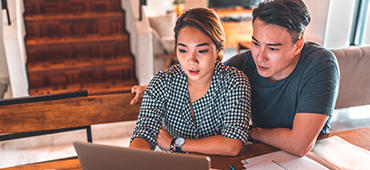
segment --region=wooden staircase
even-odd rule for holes
[[[134,59],[130,52],[129,35],[125,29],[125,24],[124,11],[121,9],[120,0],[24,0],[25,8],[25,12],[24,17],[25,21],[26,33],[25,41],[27,53],[27,72],[29,84],[29,95],[37,95],[50,94],[82,90],[88,90],[89,95],[129,92],[132,85],[137,84]]]

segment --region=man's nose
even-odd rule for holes
[[[259,49],[256,58],[257,56],[257,61],[262,62],[266,62],[268,60],[267,57],[265,50],[261,48],[262,49]]]

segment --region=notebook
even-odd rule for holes
[[[210,158],[206,156],[174,153],[169,153],[160,151],[156,151],[136,149],[127,148],[82,142],[74,142],[73,144],[77,154],[80,163],[83,170],[129,170],[133,169],[138,170],[154,170],[158,169],[165,170],[190,170],[188,169],[197,170],[210,170]]]

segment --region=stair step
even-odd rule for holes
[[[67,60],[61,60],[37,62],[28,62],[27,65],[28,78],[29,82],[29,87],[37,87],[53,85],[61,85],[77,83],[79,82],[84,83],[106,81],[110,79],[132,80],[135,79],[134,62],[133,57],[129,56],[122,56],[120,57],[111,57],[110,59],[104,58],[94,58],[87,60],[75,60],[71,59]]]
[[[114,34],[112,35],[89,35],[82,37],[49,38],[29,39],[26,40],[27,55],[29,62],[40,61],[63,59],[97,58],[106,57],[126,55],[130,55],[130,49],[128,36],[125,34]]]
[[[25,11],[25,15],[48,14],[71,13],[95,12],[100,12],[100,13],[112,11],[122,11],[121,7],[120,2],[119,0],[24,0]]]
[[[55,37],[59,38],[63,37],[80,36],[85,36],[91,34],[114,34],[123,33],[128,34],[125,30],[124,13],[120,12],[95,13],[91,12],[86,12],[79,14],[67,14],[45,15],[34,15],[25,17],[25,22],[27,30],[27,38],[30,39],[48,37],[50,38]]]
[[[64,85],[60,85],[48,86],[36,88],[30,88],[28,93],[32,96],[33,95],[39,95],[52,94],[70,92],[84,90],[88,90],[88,95],[100,95],[105,94],[124,93],[131,92],[131,88],[132,86],[137,84],[137,82],[133,80],[124,81],[122,80],[110,80],[105,82],[91,83],[79,83]]]
[[[125,14],[121,7],[121,0],[24,0],[24,8],[25,6],[24,18],[26,33],[25,42],[27,53],[27,73],[29,84],[29,95],[35,95],[50,94],[82,90],[88,90],[90,95],[129,92],[132,86],[138,83],[135,74],[135,65],[134,58],[130,51],[129,35],[125,27]]]

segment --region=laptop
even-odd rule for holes
[[[121,147],[97,144],[90,143],[84,142],[74,142],[73,144],[76,151],[80,163],[83,170],[175,170],[210,170],[210,158],[206,156],[175,153],[170,153],[159,151],[144,150],[138,149],[133,149]]]

